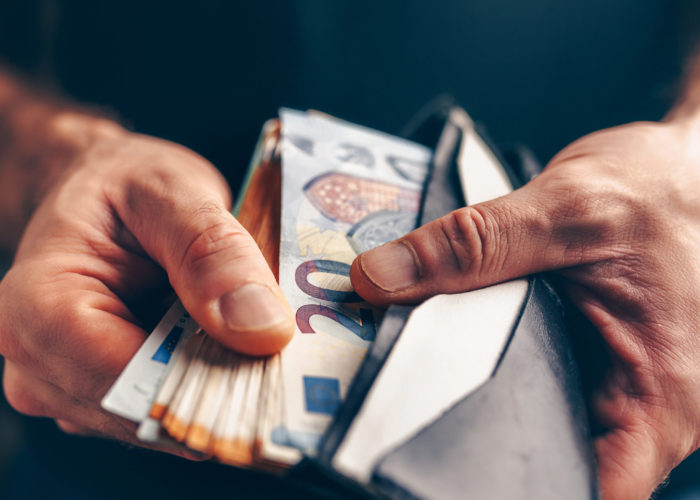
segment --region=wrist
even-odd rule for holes
[[[697,104],[686,97],[676,103],[662,119],[663,122],[676,126],[683,129],[693,129],[700,128],[700,97],[699,95]]]
[[[89,112],[72,108],[60,102],[31,94],[11,80],[0,74],[0,250],[13,251],[25,226],[35,209],[46,194],[82,152],[101,140],[117,137],[127,133],[119,124]]]
[[[47,116],[39,116],[36,128],[38,132],[34,141],[36,154],[25,154],[26,161],[34,163],[34,174],[28,179],[23,203],[26,223],[33,212],[53,186],[60,182],[61,178],[76,164],[76,160],[92,147],[104,140],[111,140],[125,136],[129,133],[115,122],[101,117],[69,109],[52,110]]]
[[[670,122],[686,126],[700,127],[700,52],[691,57],[690,62],[686,68],[682,86],[680,90],[679,97],[664,118],[664,122]]]

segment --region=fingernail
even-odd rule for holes
[[[420,274],[413,252],[403,243],[391,243],[367,252],[361,256],[360,265],[366,276],[377,286],[386,291],[392,292],[404,289],[418,281]]]
[[[278,297],[266,286],[256,283],[248,283],[233,291],[223,295],[220,299],[220,307],[221,313],[229,328],[236,330],[260,330],[274,326],[286,320],[289,314],[288,310]]]

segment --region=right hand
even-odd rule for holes
[[[133,424],[101,410],[100,400],[148,335],[136,311],[159,299],[170,283],[194,319],[213,337],[234,350],[256,356],[279,351],[290,339],[295,325],[289,306],[253,239],[230,213],[230,193],[223,178],[211,164],[186,148],[154,138],[132,134],[110,126],[108,130],[76,156],[36,210],[22,238],[13,265],[0,284],[0,353],[6,358],[3,381],[7,402],[21,413],[56,419],[63,430],[79,433],[97,433],[137,444]]]
[[[523,188],[498,199],[461,209],[420,228],[397,241],[359,255],[351,269],[353,287],[365,299],[376,304],[413,303],[439,293],[454,293],[478,288],[533,273],[551,271],[561,278],[575,303],[599,331],[612,354],[613,364],[593,403],[593,410],[608,431],[596,439],[600,481],[604,499],[646,499],[674,466],[700,446],[700,337],[698,329],[700,298],[700,124],[674,123],[636,123],[597,132],[572,143],[553,159],[542,174]]]

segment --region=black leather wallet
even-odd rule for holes
[[[374,343],[354,380],[345,402],[325,435],[319,454],[314,459],[306,459],[290,472],[290,479],[314,484],[317,491],[335,498],[339,495],[380,496],[395,498],[554,499],[590,499],[599,497],[596,467],[578,371],[563,316],[563,307],[555,292],[540,276],[529,277],[526,296],[501,356],[489,379],[433,421],[393,448],[375,463],[367,481],[349,480],[333,466],[339,448],[412,311],[412,307],[396,306],[389,310]],[[431,115],[417,134],[425,143],[440,130],[434,169],[423,206],[422,222],[426,222],[460,205],[456,191],[440,192],[430,200],[431,183],[456,187],[454,165],[464,132],[453,120],[455,109],[450,103]],[[511,151],[506,162],[491,145],[491,150],[515,187],[531,178],[539,169],[531,155]],[[485,144],[489,143],[482,129],[472,127]]]

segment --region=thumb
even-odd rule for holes
[[[439,293],[456,293],[478,288],[533,273],[567,267],[601,259],[610,226],[603,209],[599,211],[594,197],[575,193],[575,185],[558,176],[549,176],[545,173],[524,187],[506,196],[455,211],[423,226],[403,237],[362,254],[355,259],[351,269],[351,277],[354,288],[366,300],[381,305],[392,303],[414,303]]]
[[[253,238],[230,213],[228,189],[217,173],[209,172],[200,182],[169,177],[167,189],[160,188],[156,192],[146,185],[137,195],[131,194],[121,217],[147,253],[153,257],[167,272],[170,282],[186,309],[204,330],[221,343],[237,351],[253,355],[262,355],[277,352],[290,340],[294,330],[294,322],[290,308],[267,263]]]

